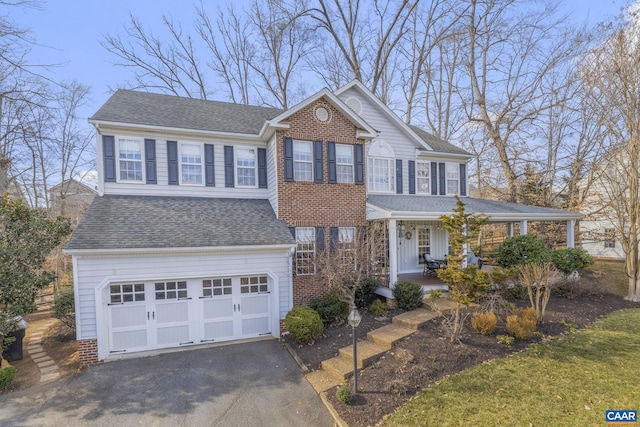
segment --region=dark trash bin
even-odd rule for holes
[[[19,316],[13,319],[18,325],[18,329],[8,334],[5,338],[6,339],[10,337],[15,337],[15,341],[9,344],[3,352],[3,358],[9,362],[23,359],[23,340],[25,335],[27,323]]]

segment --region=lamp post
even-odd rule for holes
[[[357,346],[356,329],[359,325],[362,318],[360,314],[355,306],[353,306],[348,317],[348,323],[352,326],[353,344],[353,352],[354,374],[354,394],[358,393],[358,387],[357,364]]]

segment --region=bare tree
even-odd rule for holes
[[[469,83],[472,90],[472,103],[468,104],[467,110],[469,121],[481,123],[497,155],[508,190],[507,199],[514,202],[518,200],[517,185],[519,168],[527,161],[526,154],[534,152],[530,143],[534,136],[534,131],[530,126],[532,122],[539,119],[541,114],[554,105],[549,96],[556,88],[550,85],[555,81],[550,78],[558,67],[573,58],[575,45],[568,30],[562,25],[562,19],[555,19],[555,8],[547,2],[540,11],[527,6],[526,12],[516,12],[519,2],[515,0],[506,1],[488,0],[472,0],[467,23],[469,45],[466,61]],[[555,102],[564,102],[562,98]]]
[[[329,46],[325,51],[325,63],[332,59],[348,66],[350,76],[339,84],[343,84],[352,79],[357,79],[368,85],[369,89],[380,97],[383,102],[388,102],[390,84],[382,85],[386,73],[390,72],[388,68],[393,62],[392,56],[396,55],[407,29],[407,23],[418,2],[417,0],[403,0],[396,2],[390,0],[374,2],[371,9],[361,4],[360,0],[317,0],[317,4],[309,10],[309,16],[327,36]],[[334,65],[333,69],[342,68]],[[319,69],[311,64],[314,69]]]
[[[615,229],[616,235],[620,237],[622,248],[625,254],[625,268],[629,281],[626,299],[640,302],[640,261],[639,254],[640,232],[640,33],[640,25],[637,14],[631,13],[626,20],[613,27],[615,29],[607,33],[601,44],[593,48],[582,64],[583,77],[588,88],[592,108],[599,112],[600,124],[606,131],[607,154],[598,162],[600,177],[598,185],[593,187],[594,202],[601,208],[593,217],[605,220]]]

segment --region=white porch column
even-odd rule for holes
[[[508,228],[508,236],[506,237],[514,237],[514,223],[512,222],[510,222],[507,224]]]
[[[397,221],[394,219],[390,219],[389,222],[389,287],[393,288],[398,279],[397,241],[398,236],[397,231],[396,225]]]
[[[522,220],[521,222],[520,220],[520,235],[526,235],[527,233],[527,222],[526,220]]]
[[[572,219],[567,221],[567,248],[574,248],[575,246],[575,225],[576,219]]]

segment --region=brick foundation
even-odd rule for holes
[[[84,340],[78,340],[79,364],[81,369],[83,369],[96,364],[103,363],[98,360],[97,339],[86,339]]]

